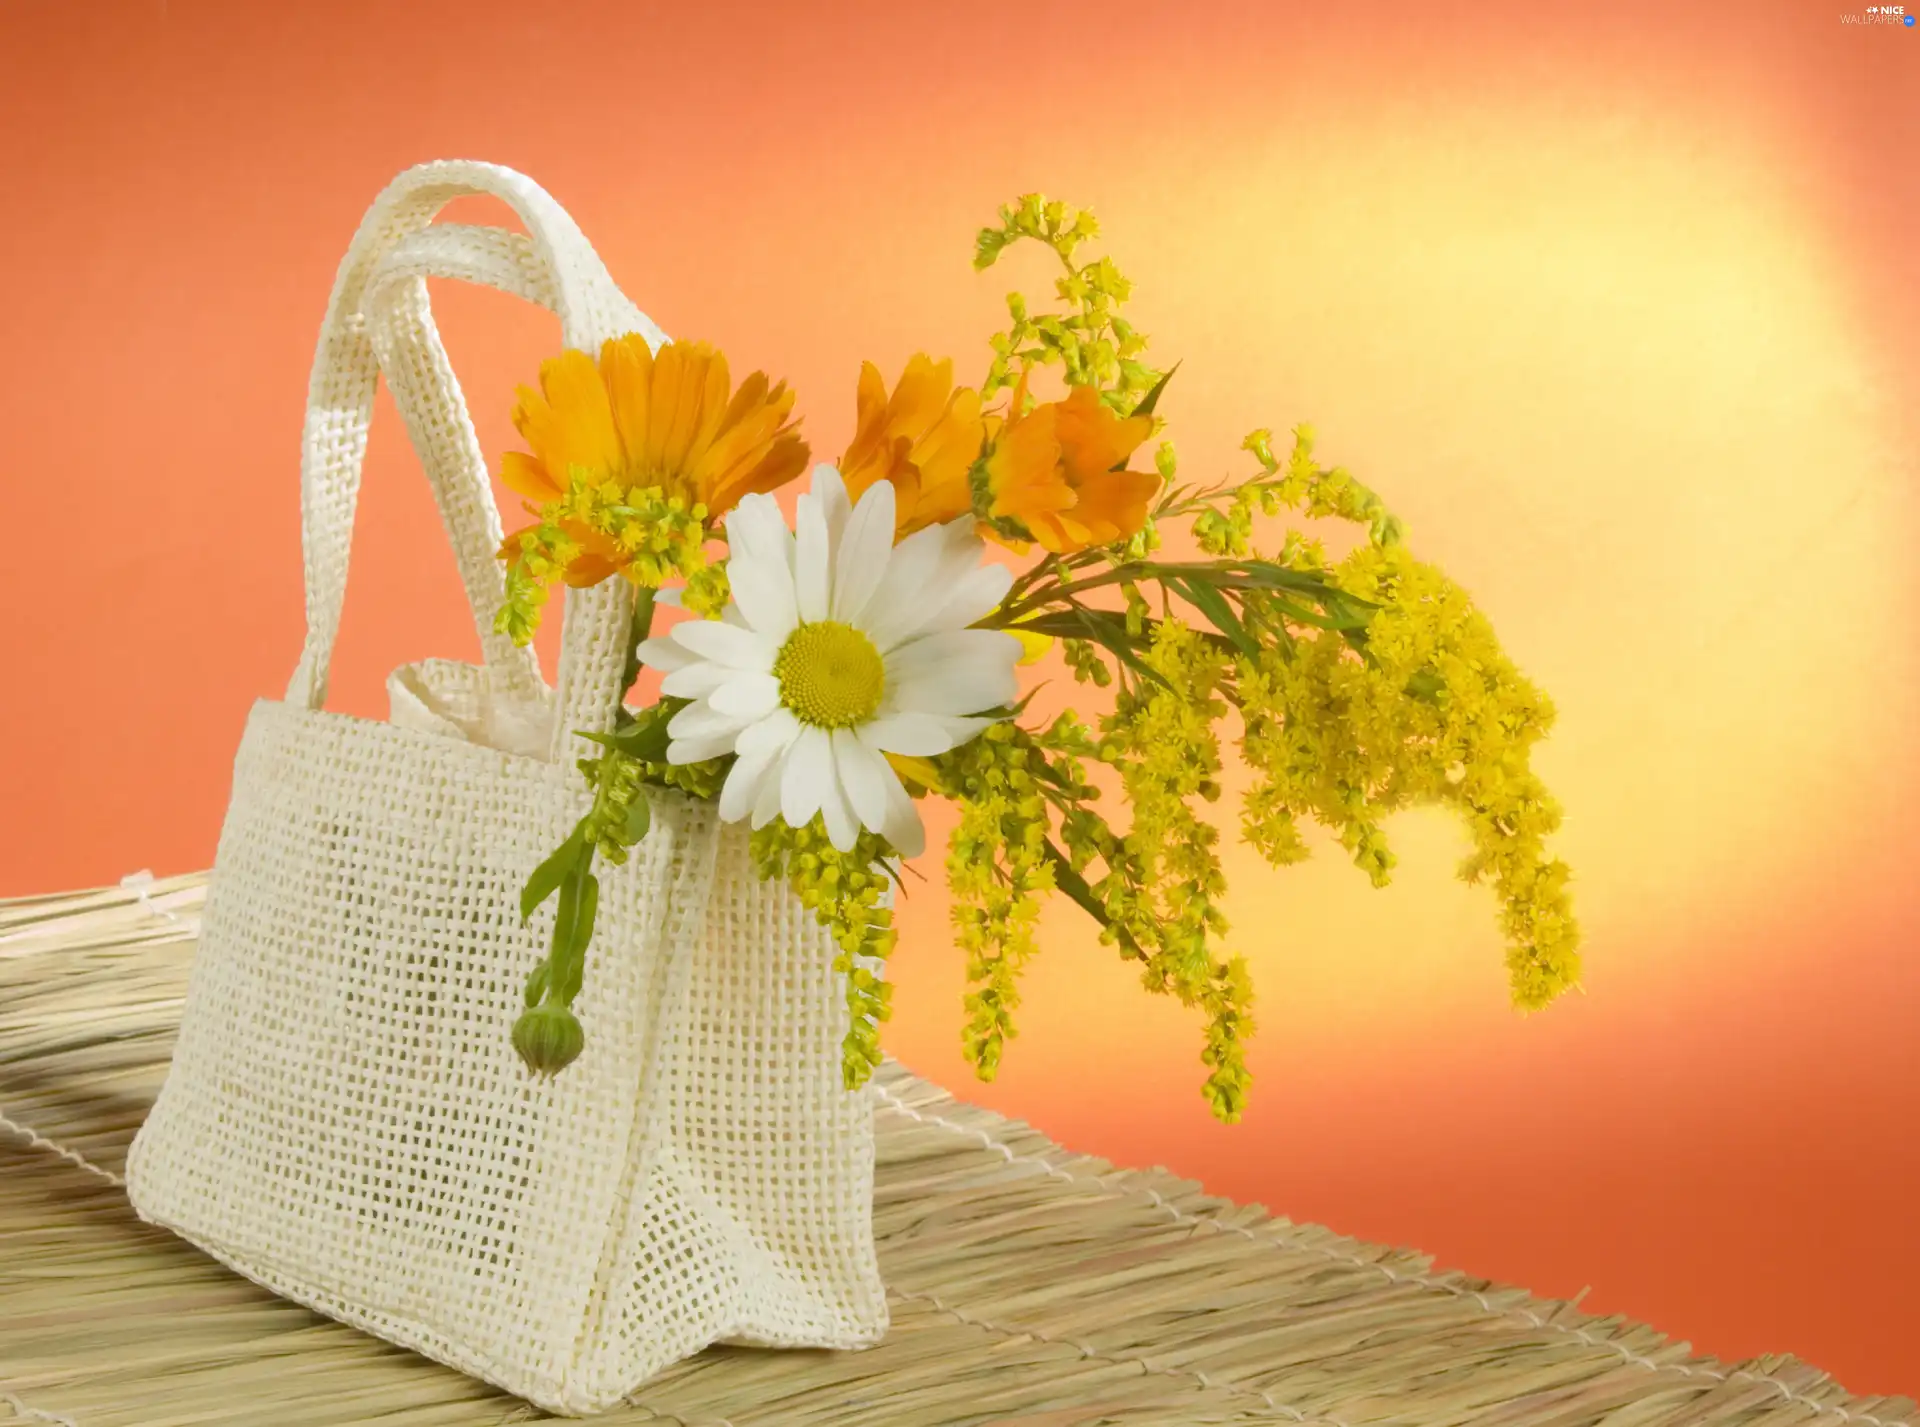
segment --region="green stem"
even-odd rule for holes
[[[626,657],[621,682],[621,693],[615,716],[615,728],[622,728],[634,722],[633,716],[626,706],[625,698],[637,681],[641,666],[638,653],[639,646],[649,636],[656,602],[656,591],[649,586],[637,589],[634,609],[629,628]]]

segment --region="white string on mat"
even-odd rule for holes
[[[0,1386],[0,1402],[4,1402],[21,1420],[51,1424],[55,1427],[81,1427],[72,1418],[33,1408],[5,1388]]]
[[[152,889],[156,882],[154,874],[147,868],[123,876],[117,885],[121,890],[135,893],[135,903],[147,916],[182,926],[191,925],[190,919],[152,900]],[[48,925],[45,921],[37,921],[0,935],[0,945],[18,941],[27,941],[47,935]]]
[[[30,1127],[16,1121],[0,1110],[0,1129],[8,1130],[26,1140],[31,1146],[54,1154],[72,1163],[79,1168],[104,1180],[113,1186],[124,1189],[126,1182],[124,1178],[92,1162],[77,1152],[44,1137]]]
[[[1233,1233],[1269,1247],[1302,1249],[1333,1261],[1376,1271],[1397,1285],[1413,1286],[1473,1301],[1489,1317],[1519,1319],[1542,1331],[1561,1333],[1597,1349],[1610,1350],[1628,1363],[1654,1373],[1673,1373],[1725,1383],[1738,1380],[1771,1386],[1783,1401],[1806,1406],[1821,1414],[1872,1427],[1901,1427],[1877,1416],[1819,1402],[1798,1392],[1772,1376],[1743,1369],[1719,1370],[1679,1363],[1660,1363],[1638,1354],[1615,1341],[1597,1338],[1583,1328],[1547,1321],[1527,1309],[1493,1307],[1481,1293],[1441,1281],[1426,1273],[1404,1273],[1353,1254],[1301,1240],[1294,1231],[1278,1227],[1264,1234],[1178,1209],[1154,1189],[1130,1186],[1116,1189],[1106,1177],[1072,1173],[1038,1156],[1020,1153],[978,1128],[916,1110],[877,1082],[873,1090],[892,1108],[911,1119],[972,1140],[1001,1154],[1008,1163],[1036,1165],[1051,1177],[1092,1186],[1111,1199],[1144,1198],[1167,1213],[1175,1222]]]
[[[177,924],[184,924],[185,919],[171,909],[160,906],[151,899],[151,891],[156,879],[150,869],[140,869],[121,878],[119,884],[122,889],[135,892],[137,904],[147,915],[164,919]]]

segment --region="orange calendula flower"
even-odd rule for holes
[[[653,354],[642,336],[633,333],[604,343],[597,364],[587,353],[571,349],[541,364],[540,391],[520,387],[512,421],[532,451],[507,453],[501,473],[504,484],[540,505],[562,499],[568,492],[570,472],[578,467],[597,482],[613,481],[623,488],[660,489],[668,497],[704,506],[709,517],[721,515],[746,494],[771,490],[794,478],[806,467],[809,451],[789,416],[794,399],[783,383],[770,387],[765,373],[753,372],[733,391],[725,356],[704,343],[670,341]]]
[[[968,472],[979,455],[986,431],[977,391],[952,386],[952,362],[917,354],[911,358],[890,397],[877,367],[863,362],[857,393],[857,428],[839,467],[849,498],[855,501],[876,481],[886,479],[896,487],[896,539],[928,525],[958,518],[973,509]]]
[[[1022,415],[1027,382],[1024,373],[1011,401],[1010,414],[985,465],[988,529],[1005,521],[1023,529],[1048,552],[1067,554],[1127,539],[1145,526],[1149,502],[1161,484],[1158,474],[1125,470],[1125,463],[1152,431],[1151,416],[1120,417],[1104,404],[1091,386],[1073,386],[1064,400],[1040,404]]]

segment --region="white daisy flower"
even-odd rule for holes
[[[992,721],[973,715],[1015,701],[1021,644],[1006,632],[969,628],[1001,603],[1013,578],[1006,566],[981,562],[984,548],[969,517],[921,530],[894,546],[895,496],[891,483],[877,480],[853,506],[836,469],[822,464],[798,504],[795,531],[790,532],[772,495],[748,495],[726,518],[732,598],[719,621],[690,620],[640,646],[641,661],[666,672],[663,693],[694,700],[671,720],[669,760],[677,765],[737,754],[719,798],[720,817],[761,827],[777,816],[799,828],[821,814],[834,847],[850,851],[862,826],[880,834],[904,857],[918,855],[926,840],[916,807],[883,754],[934,756],[963,743]]]

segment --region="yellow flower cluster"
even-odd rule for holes
[[[850,1021],[842,1052],[843,1085],[852,1090],[864,1084],[881,1060],[877,1027],[890,1017],[891,986],[881,973],[897,939],[890,909],[880,904],[890,881],[884,862],[895,854],[885,840],[863,829],[851,851],[842,853],[834,847],[818,818],[797,830],[777,820],[752,833],[751,851],[761,877],[785,878],[822,927],[828,928],[840,952],[832,966],[844,976]]]
[[[540,523],[506,537],[500,552],[506,563],[506,599],[496,618],[496,628],[524,646],[533,636],[552,581],[560,578],[570,585],[592,585],[617,572],[641,588],[657,589],[676,578],[692,579],[706,571],[707,509],[656,486],[643,489],[596,477],[584,467],[573,467],[565,494],[540,508]]]
[[[1019,1004],[1017,977],[1037,949],[1035,931],[1043,899],[1055,889],[1054,868],[1047,849],[1048,807],[1043,792],[1044,758],[1029,735],[1010,722],[1001,722],[936,761],[941,787],[959,803],[960,819],[950,838],[946,863],[957,942],[967,961],[966,1023],[962,1032],[964,1053],[983,1081],[995,1078],[1005,1041],[1015,1034],[1011,1016]]]
[[[1009,246],[1026,239],[1054,252],[1065,273],[1055,281],[1055,296],[1070,309],[1064,314],[1031,315],[1025,298],[1017,291],[1007,297],[1011,327],[989,338],[994,357],[980,394],[985,399],[1015,385],[1019,373],[1034,363],[1062,365],[1068,386],[1093,388],[1103,402],[1125,417],[1164,374],[1147,368],[1139,359],[1149,340],[1116,311],[1131,295],[1131,284],[1107,256],[1077,267],[1072,259],[1080,243],[1098,236],[1100,226],[1093,214],[1031,192],[999,210],[1000,226],[979,230],[973,266],[980,271],[992,265]]]
[[[1371,524],[1370,541],[1329,569],[1314,543],[1296,540],[1282,551],[1282,562],[1325,573],[1339,589],[1377,605],[1359,639],[1320,629],[1297,637],[1283,655],[1240,658],[1235,687],[1245,723],[1244,755],[1261,776],[1244,801],[1243,828],[1248,841],[1278,865],[1306,856],[1294,820],[1304,814],[1337,831],[1342,844],[1377,887],[1388,884],[1394,861],[1379,824],[1392,811],[1423,802],[1451,806],[1464,817],[1477,850],[1461,871],[1470,882],[1491,873],[1502,902],[1514,1003],[1528,1010],[1543,1006],[1579,979],[1578,934],[1567,893],[1568,868],[1544,853],[1544,839],[1559,826],[1560,810],[1528,764],[1529,750],[1551,727],[1553,707],[1510,663],[1487,621],[1460,587],[1407,551],[1399,524],[1356,482],[1312,467],[1312,432],[1301,428],[1285,479],[1267,488],[1283,503]],[[1278,468],[1257,432],[1248,443],[1271,472]]]
[[[1132,819],[1119,843],[1075,849],[1082,854],[1098,851],[1110,871],[1092,887],[1112,928],[1144,953],[1143,981],[1148,990],[1177,996],[1184,1005],[1203,1008],[1209,1017],[1204,1094],[1218,1117],[1230,1123],[1240,1117],[1250,1080],[1242,1041],[1251,1031],[1251,982],[1238,958],[1220,962],[1212,946],[1229,928],[1220,906],[1227,885],[1218,857],[1219,834],[1195,806],[1219,799],[1220,743],[1216,725],[1230,710],[1225,688],[1230,661],[1215,642],[1171,617],[1155,624],[1141,662],[1157,677],[1133,680],[1117,694],[1114,713],[1102,720],[1099,757],[1119,771]],[[1145,601],[1129,591],[1129,623],[1145,626]]]
[[[644,765],[612,749],[605,749],[598,757],[577,759],[576,766],[593,791],[593,801],[582,823],[582,837],[602,859],[615,866],[626,863],[629,847],[638,839],[630,836],[637,819],[644,818]],[[635,813],[636,804],[641,804],[642,811]]]

